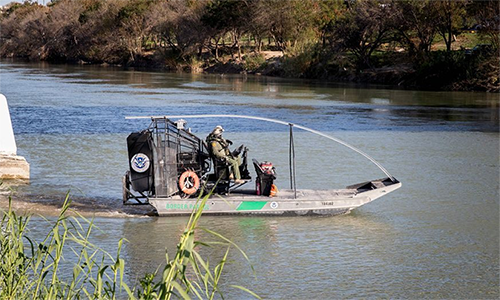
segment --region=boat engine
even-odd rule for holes
[[[127,138],[128,154],[129,158],[130,180],[132,187],[135,191],[142,192],[152,191],[154,181],[153,174],[153,150],[152,133],[148,131],[131,133]]]

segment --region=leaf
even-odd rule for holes
[[[263,299],[255,293],[248,289],[244,287],[237,285],[229,285],[232,287],[239,289],[248,293],[254,297],[258,299]]]
[[[183,299],[191,299],[190,297],[185,290],[178,282],[174,281],[171,284],[178,292]]]

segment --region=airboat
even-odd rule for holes
[[[122,179],[124,204],[144,204],[153,206],[159,216],[188,215],[201,206],[204,214],[225,215],[229,214],[246,215],[252,214],[267,215],[335,215],[348,213],[352,210],[400,188],[402,184],[396,179],[379,163],[367,154],[339,139],[313,129],[288,122],[262,117],[238,115],[184,115],[182,116],[150,116],[126,117],[126,119],[151,119],[149,127],[141,131],[131,133],[127,138],[128,157],[129,167]],[[275,165],[267,161],[260,162],[255,159],[251,161],[255,175],[251,175],[248,169],[248,153],[244,150],[240,170],[243,180],[234,180],[231,175],[231,170],[228,164],[212,155],[206,141],[192,133],[185,120],[191,118],[232,118],[249,119],[280,124],[289,127],[289,156],[290,188],[276,191],[274,181],[277,177]],[[383,171],[387,177],[351,185],[340,189],[317,190],[309,189],[296,189],[296,169],[294,139],[294,130],[304,130],[339,143],[362,155]],[[203,197],[208,197],[205,202],[199,201]]]

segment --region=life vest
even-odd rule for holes
[[[229,147],[229,145],[225,139],[219,136],[216,136],[212,134],[210,134],[206,139],[206,140],[210,153],[214,155],[213,144],[214,143],[219,143],[222,147],[224,150],[224,154],[225,156],[229,156],[232,154],[231,153],[228,147]]]
[[[277,186],[274,184],[272,184],[271,187],[270,193],[269,197],[273,197],[277,196],[278,190]]]

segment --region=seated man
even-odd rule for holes
[[[214,128],[214,130],[208,136],[206,140],[209,150],[213,156],[222,161],[227,161],[231,165],[232,173],[234,178],[234,182],[238,184],[244,183],[246,181],[241,180],[240,170],[240,166],[242,163],[239,154],[244,148],[242,144],[239,148],[232,152],[228,149],[232,142],[223,138],[221,133],[225,130],[219,125]]]

